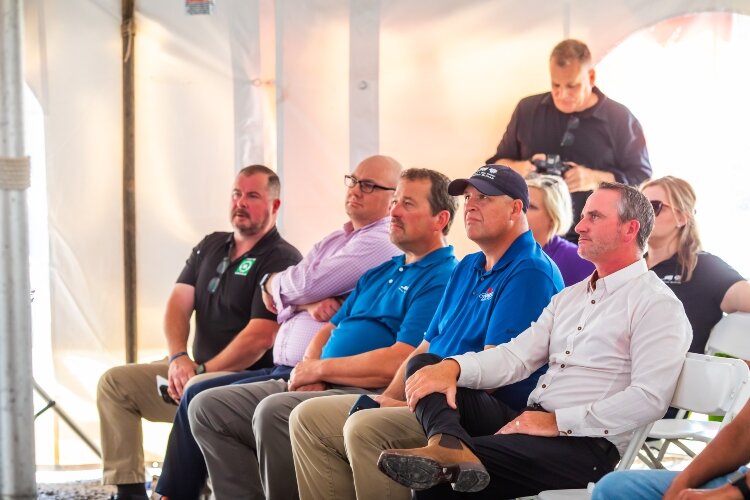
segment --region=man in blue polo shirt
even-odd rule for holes
[[[391,203],[390,239],[405,253],[363,274],[351,294],[333,318],[312,339],[301,362],[294,368],[289,381],[275,380],[210,389],[197,396],[189,407],[190,426],[205,458],[215,497],[219,499],[251,498],[292,499],[297,493],[287,419],[291,410],[303,400],[330,394],[350,394],[367,392],[386,386],[403,361],[421,341],[456,263],[452,248],[445,243],[445,236],[456,207],[455,200],[447,193],[448,179],[440,173],[424,169],[410,169],[403,172]]]
[[[507,167],[488,165],[481,168],[468,179],[454,180],[449,187],[450,195],[464,197],[464,219],[467,235],[482,251],[467,256],[457,266],[422,342],[398,371],[384,393],[374,397],[381,405],[380,409],[357,412],[347,419],[347,413],[355,398],[351,396],[333,396],[303,403],[291,414],[290,427],[300,497],[304,500],[324,497],[369,499],[382,498],[411,498],[410,491],[379,473],[376,466],[381,450],[424,446],[427,442],[423,429],[406,406],[404,389],[405,373],[412,369],[410,361],[418,354],[424,354],[436,362],[444,357],[489,348],[508,341],[526,329],[538,317],[553,295],[564,287],[558,268],[535,242],[527,224],[528,190],[522,177]],[[497,390],[493,395],[514,408],[523,408],[544,367],[525,380]]]

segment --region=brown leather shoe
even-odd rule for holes
[[[444,482],[450,482],[453,489],[459,492],[475,492],[484,489],[489,483],[490,477],[486,469],[476,455],[460,440],[452,435],[438,434],[429,438],[427,447],[412,449],[395,449],[383,451],[378,460],[378,468],[395,481],[414,490],[424,490]]]

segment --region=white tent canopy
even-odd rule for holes
[[[468,175],[492,153],[519,98],[548,89],[547,58],[552,47],[566,36],[586,40],[598,61],[632,33],[666,19],[692,12],[723,11],[750,14],[748,0],[611,0],[216,0],[213,15],[186,16],[183,0],[141,0],[136,2],[135,70],[138,317],[140,360],[154,359],[166,354],[161,328],[163,306],[191,247],[207,232],[228,228],[228,194],[235,171],[250,163],[264,163],[279,171],[283,183],[280,232],[302,251],[343,222],[343,177],[361,158],[376,152],[392,155],[406,166],[430,167],[453,177]],[[49,263],[49,283],[32,283],[32,288],[49,288],[51,350],[54,376],[41,381],[93,439],[99,440],[94,401],[97,378],[107,368],[124,360],[124,299],[122,203],[122,81],[120,0],[25,0],[25,79],[41,107],[46,157],[32,157],[32,168],[46,168]],[[473,249],[458,221],[449,238],[461,256]]]

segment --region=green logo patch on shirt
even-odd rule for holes
[[[235,271],[235,275],[247,276],[248,273],[254,264],[256,260],[255,258],[244,258],[241,262]]]

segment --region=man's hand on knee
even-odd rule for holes
[[[424,366],[407,379],[405,388],[406,400],[411,410],[415,411],[417,403],[423,398],[433,393],[441,393],[446,395],[446,399],[448,404],[451,408],[456,409],[456,384],[460,371],[460,365],[455,361],[451,359],[446,359],[434,365]]]

